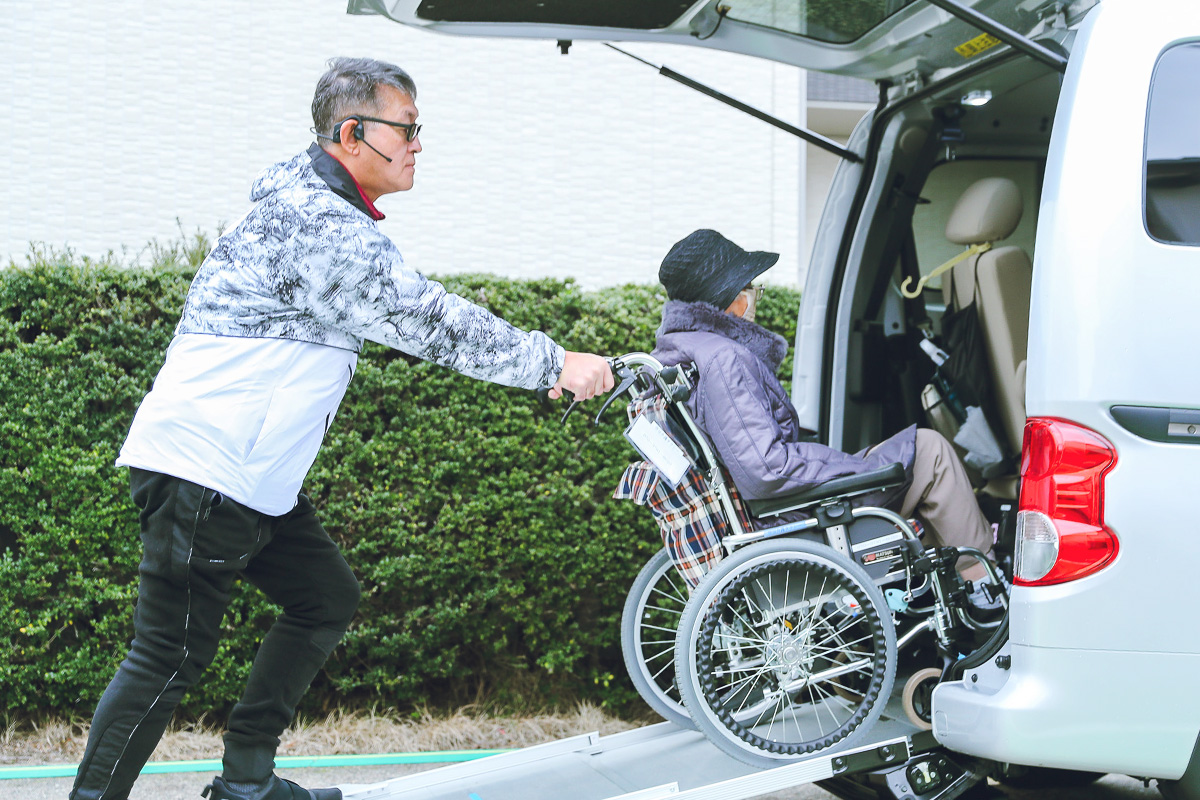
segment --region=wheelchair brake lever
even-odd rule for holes
[[[575,410],[579,406],[582,401],[576,400],[574,394],[568,390],[563,389],[563,396],[571,402],[560,420],[560,424],[564,424],[568,418]]]
[[[602,405],[592,423],[594,427],[598,427],[601,419],[605,412],[619,396],[623,395],[633,384],[637,376],[631,373],[611,392]]]
[[[554,404],[549,396],[549,388],[542,388],[535,391],[542,409],[548,412],[553,410]],[[562,396],[571,401],[569,406],[559,421],[562,425],[581,401],[576,401],[573,394],[568,390],[563,390]]]

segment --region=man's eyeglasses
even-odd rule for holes
[[[350,117],[346,119],[352,119],[356,117],[363,121],[368,121],[380,123],[402,129],[405,133],[407,141],[411,142],[418,136],[422,128],[422,124],[412,123],[402,123],[368,116],[357,115]]]
[[[761,300],[765,290],[765,286],[761,284],[751,284],[741,291],[746,292],[751,292],[753,295],[753,299],[755,303]]]

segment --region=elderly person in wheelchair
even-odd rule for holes
[[[835,478],[867,472],[897,462],[904,466],[908,484],[856,497],[852,504],[890,507],[905,517],[917,516],[927,524],[926,544],[976,548],[993,558],[993,530],[980,510],[964,468],[949,443],[936,431],[911,426],[860,453],[850,454],[805,439],[795,411],[776,373],[788,349],[785,339],[754,323],[756,302],[762,291],[752,282],[778,260],[778,254],[746,251],[714,230],[697,230],[673,246],[660,265],[659,278],[668,295],[653,354],[665,365],[689,363],[695,366],[697,386],[688,404],[694,418],[709,437],[738,491],[746,500],[764,500],[811,488]],[[971,602],[983,608],[996,608],[996,601],[982,591],[983,566],[968,556],[958,564],[962,578],[975,582]]]
[[[1007,597],[994,561],[992,532],[959,459],[942,435],[911,426],[869,449],[851,455],[807,439],[776,372],[786,352],[786,341],[753,322],[758,293],[752,281],[777,261],[777,254],[746,251],[714,231],[698,230],[676,244],[661,263],[660,280],[669,294],[653,354],[631,353],[612,362],[621,383],[612,396],[630,395],[628,437],[645,458],[628,466],[613,496],[651,507],[666,545],[642,570],[630,591],[622,619],[622,649],[634,686],[655,711],[680,725],[698,727],[720,748],[752,765],[767,766],[852,742],[883,718],[897,680],[905,680],[900,716],[929,729],[929,692],[969,660],[982,634],[997,635],[1003,621],[979,612],[1006,606]],[[635,430],[650,419],[661,441],[679,445],[674,477],[654,446]]]

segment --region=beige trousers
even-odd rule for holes
[[[913,481],[903,500],[900,513],[905,518],[915,515],[926,523],[925,546],[973,547],[983,552],[989,559],[994,560],[992,528],[981,511],[964,468],[949,442],[939,432],[919,428],[916,432],[916,448],[913,467]],[[960,573],[976,562],[964,556],[957,565]]]

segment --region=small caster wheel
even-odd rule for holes
[[[935,686],[939,683],[942,673],[941,669],[933,668],[925,668],[913,674],[905,684],[902,697],[904,711],[911,722],[922,730],[932,730],[932,693]]]

